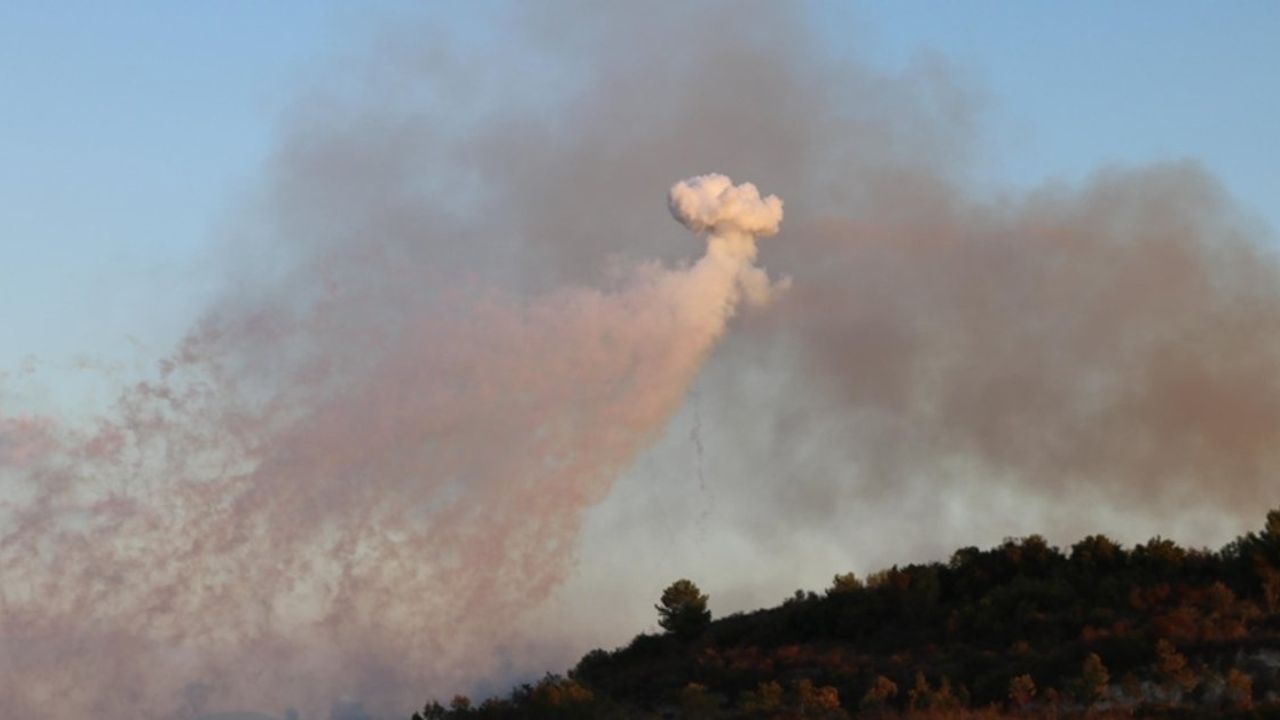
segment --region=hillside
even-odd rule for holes
[[[672,585],[659,608],[665,635],[639,635],[623,649],[590,651],[566,676],[552,675],[476,705],[466,698],[430,703],[414,718],[740,718],[1161,716],[1166,717],[1280,717],[1280,511],[1272,511],[1262,531],[1245,534],[1218,551],[1186,549],[1160,537],[1128,549],[1102,536],[1089,536],[1062,550],[1038,536],[1008,540],[992,549],[960,548],[945,562],[892,567],[861,580],[850,574],[837,575],[824,593],[800,592],[777,607],[710,620],[705,597],[687,580]]]

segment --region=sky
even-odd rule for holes
[[[56,368],[87,359],[115,367],[163,352],[200,302],[206,250],[248,191],[271,147],[279,117],[317,75],[400,17],[416,14],[412,2],[154,3],[20,2],[0,6],[0,241],[6,261],[0,266],[1,369],[15,373],[31,355]],[[982,149],[974,171],[994,187],[1025,187],[1049,180],[1078,180],[1103,165],[1194,157],[1212,171],[1245,209],[1280,227],[1280,145],[1272,140],[1280,109],[1273,73],[1280,64],[1280,7],[1268,2],[1206,3],[831,3],[810,4],[812,20],[834,55],[855,52],[879,66],[896,69],[928,57],[942,57],[983,94]],[[486,48],[482,27],[491,8],[449,3],[432,9],[430,23],[501,57],[503,47]]]
[[[263,160],[272,136],[271,123],[308,63],[330,43],[342,12],[335,5],[230,3],[177,5],[132,3],[108,6],[94,3],[7,3],[0,11],[0,93],[5,109],[0,130],[0,203],[6,259],[0,275],[0,303],[7,332],[1,364],[10,372],[30,354],[57,368],[85,356],[109,363],[128,361],[137,353],[128,336],[151,343],[171,340],[192,309],[194,283],[202,251]],[[149,343],[147,356],[164,351]]]
[[[1190,2],[1076,3],[1069,6],[1041,2],[944,4],[909,2],[861,5],[858,9],[871,29],[871,46],[889,62],[902,62],[918,51],[933,49],[966,72],[987,90],[994,133],[1001,134],[993,175],[1023,184],[1056,177],[1077,179],[1104,163],[1133,163],[1184,157],[1197,158],[1220,177],[1241,202],[1275,225],[1280,216],[1275,198],[1280,181],[1276,152],[1265,139],[1280,111],[1280,98],[1273,81],[1280,53],[1270,39],[1280,23],[1280,9],[1264,1],[1217,5]]]
[[[1251,526],[1279,462],[1280,388],[1273,380],[1280,326],[1276,128],[1279,10],[1270,4],[814,3],[793,7],[706,4],[691,11],[385,3],[5,4],[0,13],[0,480],[10,493],[0,513],[28,512],[47,521],[0,528],[0,577],[50,572],[27,548],[45,548],[61,560],[52,604],[26,596],[54,648],[92,640],[122,668],[153,667],[176,636],[191,655],[146,689],[168,698],[186,676],[219,678],[233,698],[278,713],[286,696],[325,708],[333,681],[394,705],[427,687],[497,689],[652,627],[653,592],[678,575],[697,578],[718,614],[773,604],[797,587],[820,589],[833,572],[944,557],[952,547],[1038,531],[1061,543],[1095,530],[1135,543],[1155,532],[1209,545]],[[703,257],[661,205],[671,183],[707,171],[733,174],[673,186],[669,209],[686,229],[710,234]],[[115,689],[82,652],[94,680],[80,699],[89,707]],[[84,638],[86,612],[104,627],[148,630]],[[275,656],[312,663],[307,672],[278,677]],[[151,596],[177,597],[162,622],[152,622]],[[0,643],[25,627],[12,611],[0,617]],[[95,533],[103,542],[78,543],[60,527]],[[96,590],[118,592],[112,606],[94,604]],[[245,594],[218,591],[229,572]],[[448,637],[438,648],[405,638]],[[75,422],[102,412],[91,432]]]

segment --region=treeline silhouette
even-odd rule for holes
[[[824,593],[798,591],[778,607],[711,620],[703,593],[689,580],[678,580],[662,594],[657,610],[664,635],[642,634],[618,651],[590,651],[566,676],[552,675],[476,705],[462,695],[445,704],[432,700],[414,720],[469,718],[799,718],[902,717],[1280,717],[1280,511],[1271,511],[1261,532],[1249,532],[1216,552],[1184,548],[1159,537],[1129,549],[1101,535],[1089,536],[1062,551],[1038,536],[1007,540],[993,549],[961,548],[947,562],[896,566],[861,580],[851,573],[837,575]]]

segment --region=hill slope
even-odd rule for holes
[[[862,581],[840,574],[823,594],[801,591],[778,607],[683,627],[679,634],[637,636],[625,649],[589,652],[566,677],[553,675],[475,707],[463,697],[446,706],[433,702],[417,715],[421,718],[568,718],[577,717],[786,718],[908,715],[924,717],[1122,715],[1280,717],[1280,511],[1272,511],[1263,531],[1244,535],[1217,552],[1182,548],[1161,537],[1129,549],[1100,536],[1090,536],[1061,551],[1037,536],[1007,541],[994,549],[957,549],[948,562],[892,567]]]

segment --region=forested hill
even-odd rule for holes
[[[664,635],[640,635],[623,649],[589,652],[570,672],[514,689],[509,696],[476,703],[462,697],[428,704],[416,718],[740,718],[1161,716],[1166,717],[1280,717],[1280,511],[1272,511],[1262,532],[1250,532],[1216,552],[1186,549],[1160,537],[1128,549],[1102,536],[1089,536],[1062,550],[1038,536],[1010,540],[988,550],[959,548],[947,562],[892,567],[862,580],[850,574],[837,575],[824,593],[799,592],[778,607],[711,620],[704,596],[693,582],[679,580],[665,591],[657,607]]]

